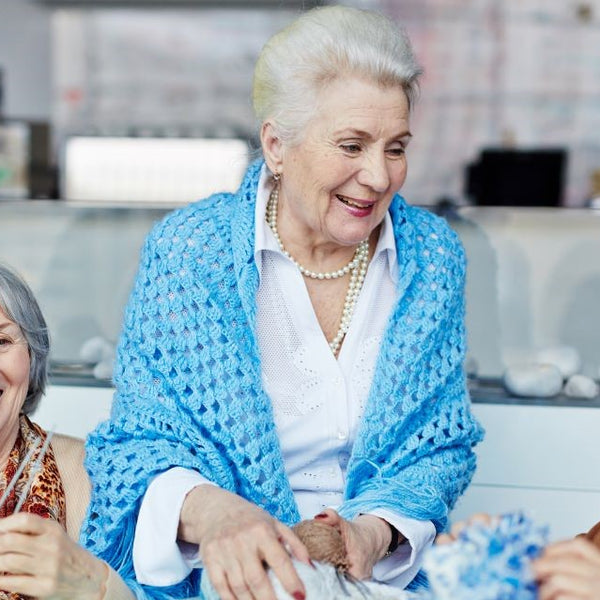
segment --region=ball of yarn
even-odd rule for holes
[[[463,529],[454,543],[433,546],[425,556],[424,565],[435,600],[537,600],[537,587],[531,568],[532,561],[540,555],[548,540],[548,527],[536,525],[526,514],[517,511],[503,515],[489,524],[476,522]]]
[[[333,565],[337,569],[343,572],[347,572],[350,567],[347,555],[344,541],[339,531],[334,527],[325,523],[313,519],[302,521],[293,527],[294,532],[306,547],[312,560]]]

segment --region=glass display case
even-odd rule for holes
[[[123,310],[128,298],[139,260],[139,253],[144,239],[154,223],[174,206],[144,206],[75,204],[52,201],[25,201],[21,202],[0,202],[0,260],[17,270],[33,288],[48,323],[51,339],[51,377],[53,381],[90,385],[109,385],[110,376],[106,369],[94,377],[94,369],[102,357],[109,358],[120,332]]]
[[[468,259],[466,299],[467,305],[468,356],[466,364],[471,381],[474,398],[506,396],[501,384],[503,373],[510,366],[533,363],[539,360],[540,353],[566,348],[578,357],[578,373],[597,381],[600,374],[600,211],[591,209],[464,207],[446,216],[462,240]],[[560,394],[551,400],[555,403],[565,400]],[[598,397],[590,402],[600,406]],[[578,402],[573,397],[568,403]],[[589,399],[582,402],[590,405]]]

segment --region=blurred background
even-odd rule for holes
[[[264,41],[305,8],[327,2],[280,0],[2,0],[0,7],[0,67],[2,75],[0,113],[5,120],[0,153],[0,196],[37,196],[108,200],[112,198],[176,200],[203,196],[206,188],[235,185],[244,165],[244,149],[232,141],[210,147],[193,139],[241,140],[253,147],[255,127],[249,101],[253,63]],[[457,202],[508,203],[512,200],[491,195],[481,183],[481,169],[506,182],[502,174],[517,178],[524,167],[530,172],[550,167],[555,176],[541,188],[533,180],[519,202],[584,206],[600,193],[600,0],[346,0],[344,4],[381,10],[406,28],[425,71],[421,98],[412,121],[415,137],[410,149],[410,174],[404,192],[411,202],[430,205],[448,197]],[[190,155],[214,158],[205,170],[215,181],[206,183]],[[497,155],[497,150],[518,150],[520,156]],[[214,169],[227,160],[227,175]],[[94,169],[90,168],[90,152],[94,157]],[[159,145],[148,138],[163,138]]]

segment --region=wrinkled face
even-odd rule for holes
[[[6,316],[0,308],[0,453],[11,451],[4,446],[5,441],[12,439],[18,428],[18,418],[27,394],[29,382],[30,361],[28,347],[19,327]]]
[[[394,195],[405,181],[407,170],[405,150],[410,138],[408,101],[404,92],[397,87],[382,87],[359,78],[348,78],[334,81],[319,94],[316,116],[309,122],[299,143],[294,146],[281,146],[279,170],[282,174],[280,197],[280,230],[286,229],[288,233],[305,239],[307,243],[331,243],[344,246],[354,245],[366,238],[382,221]]]

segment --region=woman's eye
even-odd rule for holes
[[[395,157],[404,155],[405,153],[405,148],[403,147],[393,147],[395,148],[390,148],[388,151],[389,154]]]
[[[351,143],[349,144],[344,144],[341,146],[343,150],[349,153],[358,153],[361,149],[360,145],[358,144]]]

